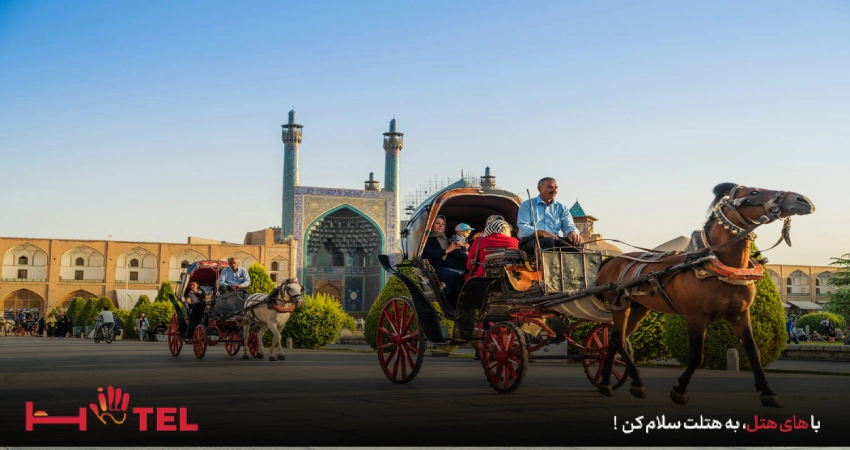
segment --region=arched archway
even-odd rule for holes
[[[74,298],[81,298],[87,301],[91,299],[96,299],[100,297],[87,291],[83,290],[77,290],[66,295],[62,297],[61,303],[61,308],[66,311],[67,311],[71,304]]]
[[[5,252],[2,263],[2,277],[3,281],[47,281],[48,261],[48,257],[46,252],[40,248],[30,243],[23,243],[12,248]]]
[[[810,294],[809,286],[810,280],[808,276],[803,272],[799,270],[795,270],[786,278],[786,294],[792,295],[799,294],[807,295]]]
[[[770,269],[768,269],[768,273],[771,280],[777,289],[781,292],[781,280],[778,274],[774,271]]]
[[[80,282],[101,283],[105,281],[105,276],[104,257],[100,252],[88,246],[82,245],[73,248],[63,253],[60,259],[60,281],[71,281]]]
[[[817,276],[816,281],[816,295],[823,296],[837,292],[837,287],[829,284],[830,279],[832,279],[835,275],[831,272],[823,272]]]
[[[44,299],[39,295],[26,289],[20,289],[9,294],[2,300],[4,316],[8,319],[12,319],[17,311],[23,310],[32,312],[35,317],[43,315]]]
[[[185,249],[177,253],[176,253],[169,258],[169,272],[168,279],[174,283],[178,281],[183,270],[194,262],[208,259],[208,257],[198,251],[190,249]]]
[[[317,294],[325,294],[338,300],[340,300],[341,296],[339,288],[330,283],[327,283],[317,289]]]
[[[115,273],[116,283],[143,284],[157,284],[157,258],[153,253],[141,247],[136,247],[119,255],[116,259],[116,271]]]
[[[328,283],[332,282],[336,285],[341,285],[342,289],[337,288],[333,295],[342,302],[344,309],[348,312],[361,312],[369,308],[383,286],[383,272],[376,256],[385,252],[385,236],[381,229],[369,216],[349,205],[341,205],[320,216],[307,227],[304,235],[302,259],[304,263],[302,278],[308,294],[321,292]]]
[[[248,268],[253,264],[258,262],[255,257],[245,252],[239,251],[227,254],[222,260],[227,260],[231,257],[237,257],[240,261],[240,267]]]

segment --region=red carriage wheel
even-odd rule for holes
[[[491,386],[499,393],[510,393],[516,390],[522,382],[526,373],[528,365],[528,355],[524,333],[512,322],[501,322],[490,328],[485,335],[485,340],[482,346],[481,357],[487,379]]]
[[[426,347],[426,341],[425,337],[418,328],[418,322],[411,304],[406,299],[398,297],[390,300],[384,307],[378,320],[376,338],[379,362],[384,373],[392,382],[402,384],[412,381],[420,370]]]
[[[22,326],[19,331],[19,335],[22,337],[26,336],[26,328],[23,326]]]
[[[478,339],[476,343],[476,356],[483,361],[481,357],[483,351],[484,339],[488,330],[494,326],[495,322],[478,322],[475,329],[476,335]]]
[[[201,359],[204,357],[207,347],[207,337],[206,330],[203,324],[198,324],[195,329],[192,336],[193,351],[196,358]]]
[[[259,358],[260,342],[256,331],[254,331],[249,333],[248,343],[248,350],[252,357]]]
[[[592,329],[585,340],[584,350],[585,358],[581,360],[585,373],[590,381],[594,386],[598,387],[602,378],[602,370],[608,351],[609,338],[613,338],[613,329],[611,325],[607,324],[600,324]],[[628,376],[625,362],[621,360],[618,354],[614,361],[612,369],[611,380],[613,389],[617,389],[623,385],[628,380]]]
[[[222,338],[222,333],[220,328],[217,324],[211,323],[210,324],[207,329],[209,339],[207,341],[209,346],[213,346],[217,345]],[[212,336],[210,336],[209,332],[212,332]]]
[[[225,340],[225,348],[228,355],[233,356],[237,354],[241,348],[241,340],[237,333],[227,333],[219,338]]]
[[[37,322],[33,324],[31,328],[31,336],[38,336],[38,324]]]
[[[169,350],[171,354],[175,357],[179,355],[182,349],[183,342],[180,336],[178,322],[178,317],[176,313],[172,316],[167,333],[167,338]]]

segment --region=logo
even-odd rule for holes
[[[139,431],[149,431],[149,417],[155,417],[155,430],[160,432],[177,431],[198,431],[198,425],[189,423],[187,408],[183,407],[138,407],[132,409],[131,414],[138,416]],[[89,407],[99,421],[108,426],[107,417],[113,425],[122,425],[127,421],[130,398],[130,394],[112,386],[108,386],[104,393],[103,387],[98,387],[97,403],[90,403]],[[77,416],[51,416],[43,410],[34,411],[33,402],[25,402],[25,431],[34,431],[34,425],[77,425],[80,431],[87,431],[87,410],[84,406],[80,408]]]

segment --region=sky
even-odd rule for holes
[[[603,235],[650,248],[700,227],[717,183],[726,182],[804,193],[816,204],[816,214],[792,219],[792,248],[782,246],[766,254],[774,264],[824,265],[850,250],[848,195],[850,179],[850,3],[838,1],[681,2],[677,1],[467,1],[393,2],[363,1],[198,1],[152,2],[0,0],[0,179],[5,188],[0,198],[0,236],[12,237],[185,242],[188,235],[242,243],[245,232],[280,225],[283,152],[279,128],[293,107],[304,130],[301,157],[301,185],[362,189],[370,171],[383,184],[382,134],[394,116],[406,138],[401,157],[401,197],[433,178],[459,177],[461,169],[481,175],[489,165],[500,186],[514,192],[534,191],[538,178],[553,175],[560,184],[559,200],[571,205],[577,198]],[[758,245],[768,247],[779,237],[779,224],[759,229]]]

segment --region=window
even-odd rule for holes
[[[277,261],[273,261],[271,264],[271,271],[273,271],[275,272],[279,270],[279,264]]]
[[[792,289],[789,285],[787,288],[786,286],[786,292],[787,294],[791,294],[792,293]]]
[[[131,271],[129,280],[132,281],[138,281],[138,272],[136,271]]]
[[[74,280],[83,280],[84,278],[84,271],[82,270],[75,270]]]
[[[80,257],[79,257],[75,259],[75,266],[84,266],[85,264],[84,258]]]
[[[821,293],[821,289],[822,288],[818,287],[816,289],[816,295],[820,295]]]
[[[139,263],[138,259],[135,259],[135,258],[131,260],[129,264],[130,267],[139,267]]]
[[[28,265],[28,258],[25,256],[20,256],[18,260],[18,265]]]
[[[277,273],[274,273],[270,274],[271,279],[273,282],[277,282]]]
[[[821,285],[820,282],[820,278],[816,278],[816,282],[815,284],[816,286],[820,286]]]
[[[20,279],[27,279],[27,270],[23,269],[19,269],[17,273],[17,278]]]
[[[181,268],[188,268],[190,264],[188,261],[185,260],[181,262]]]
[[[793,283],[791,278],[790,277],[786,279],[786,285],[792,285]]]

